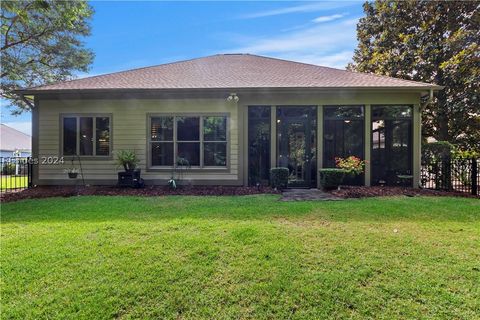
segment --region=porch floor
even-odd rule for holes
[[[287,189],[282,192],[282,196],[281,201],[305,201],[326,200],[343,200],[340,198],[332,195],[321,190],[311,188],[313,189]]]

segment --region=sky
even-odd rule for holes
[[[344,69],[352,57],[357,43],[356,36],[356,25],[359,18],[363,16],[362,1],[332,1],[312,2],[275,1],[255,2],[222,2],[218,1],[202,2],[118,1],[90,1],[95,13],[91,22],[93,34],[85,39],[85,46],[95,52],[95,59],[88,73],[79,73],[77,77],[84,77],[222,53],[250,53]],[[1,101],[1,122],[27,133],[31,134],[31,114],[27,112],[19,116],[12,116],[7,102]]]

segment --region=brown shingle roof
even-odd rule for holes
[[[101,90],[120,89],[124,90],[133,89],[209,89],[232,88],[374,88],[414,88],[423,89],[437,87],[431,84],[363,73],[359,73],[302,63],[248,54],[221,54],[188,60],[96,76],[32,88],[25,90],[32,92],[36,91],[41,92],[53,90]]]

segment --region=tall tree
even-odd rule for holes
[[[1,39],[0,43],[1,71],[1,98],[9,100],[16,108],[12,111],[16,114],[28,109],[27,105],[12,91],[21,87],[28,87],[46,84],[73,78],[75,73],[79,71],[86,72],[93,59],[93,53],[84,47],[83,37],[90,35],[89,21],[93,13],[92,9],[86,1],[27,0],[21,1],[1,1]]]
[[[360,19],[357,29],[358,46],[354,53],[353,62],[346,67],[351,70],[374,73],[411,80],[430,82],[445,86],[445,89],[437,93],[432,104],[428,105],[423,114],[423,137],[432,136],[438,140],[447,141],[469,149],[480,149],[480,18],[480,1],[392,1],[378,0],[374,2],[367,2],[363,5],[366,16]]]

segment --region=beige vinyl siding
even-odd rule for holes
[[[324,105],[364,105],[368,109],[370,105],[384,105],[406,104],[414,106],[413,169],[414,181],[419,181],[420,163],[420,114],[419,110],[420,92],[408,90],[385,91],[380,89],[362,90],[343,90],[339,89],[312,91],[286,89],[280,92],[260,91],[236,92],[240,99],[239,104],[225,101],[230,91],[215,93],[215,98],[193,98],[175,99],[108,99],[107,93],[103,99],[43,99],[39,97],[37,101],[38,110],[34,112],[34,129],[36,128],[35,119],[38,114],[38,151],[39,159],[43,156],[58,156],[61,150],[60,141],[60,114],[112,114],[112,130],[111,137],[113,144],[112,156],[117,151],[123,149],[135,150],[141,161],[139,166],[142,170],[142,176],[147,183],[164,184],[172,173],[147,170],[147,120],[149,114],[204,114],[219,113],[228,115],[229,135],[229,162],[226,170],[213,169],[192,170],[185,176],[195,184],[239,185],[248,183],[248,145],[242,141],[248,141],[248,127],[247,106],[252,105],[272,105],[272,164],[276,164],[275,151],[275,127],[276,121],[275,106],[299,106],[303,105],[318,106],[318,114],[322,114]],[[88,159],[82,160],[82,166],[87,182],[92,184],[115,183],[118,171],[113,156],[107,160]],[[39,165],[37,184],[63,184],[72,183],[64,172],[65,168],[72,167],[67,161],[63,166],[55,165]],[[318,151],[322,150],[322,123],[318,123]],[[367,161],[370,153],[370,136],[366,136],[365,145],[365,154]],[[365,118],[367,128],[371,127],[369,111]],[[317,166],[321,167],[323,157],[319,154]],[[74,167],[79,168],[78,161],[74,161]],[[366,173],[371,171],[367,162]],[[36,147],[34,142],[33,151]]]
[[[191,169],[185,177],[185,180],[220,181],[230,181],[226,184],[233,184],[238,180],[239,170],[239,159],[238,110],[235,103],[227,102],[223,99],[156,100],[139,99],[113,100],[40,100],[39,107],[39,158],[53,156],[61,156],[61,115],[76,115],[111,114],[111,136],[113,149],[111,151],[112,156],[108,159],[80,158],[85,180],[91,183],[110,180],[109,184],[117,180],[117,170],[115,162],[115,152],[122,149],[135,150],[140,160],[139,166],[142,170],[142,177],[148,182],[158,180],[170,179],[171,171],[155,172],[147,170],[147,129],[148,114],[164,113],[183,114],[221,113],[227,115],[229,130],[229,162],[226,169],[211,170],[207,169]],[[72,156],[65,156],[65,163],[61,165],[39,165],[39,180],[49,184],[70,182],[64,170],[72,166],[69,160]],[[73,166],[79,168],[80,164],[75,157]]]

